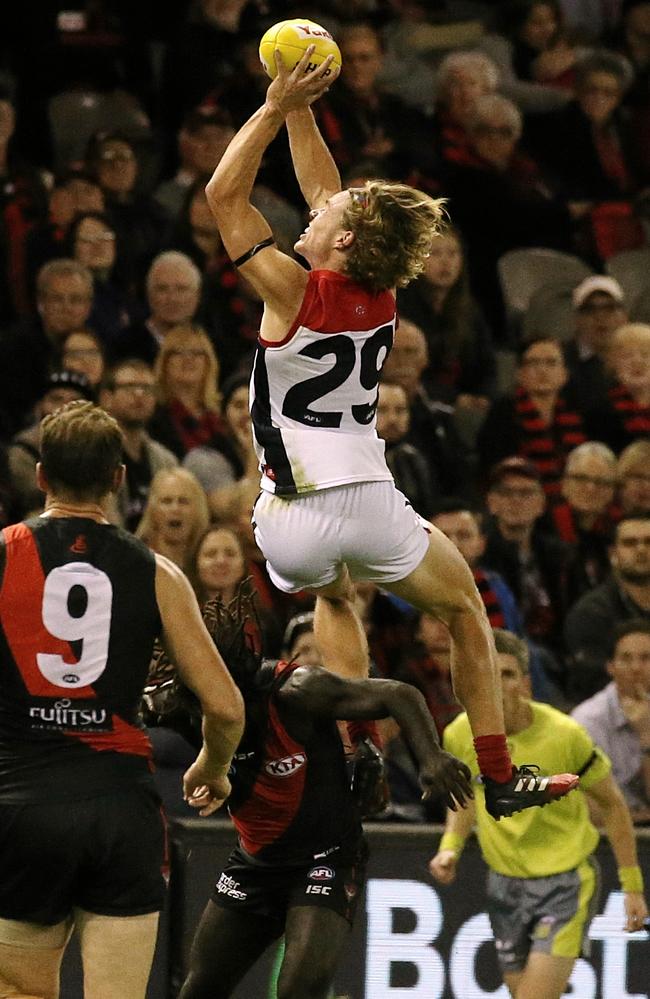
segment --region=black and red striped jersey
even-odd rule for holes
[[[247,724],[245,734],[234,756],[230,774],[232,792],[227,805],[238,834],[240,846],[252,861],[259,864],[298,864],[329,855],[346,844],[356,842],[362,831],[358,807],[350,789],[341,738],[335,720],[312,718],[311,735],[301,742],[286,729],[276,695],[277,691],[299,664],[266,662],[263,669],[269,672],[270,682],[251,723],[247,704]]]
[[[139,540],[119,528],[84,518],[37,518],[4,529],[0,537],[0,796],[4,800],[30,800],[37,798],[99,793],[137,772],[150,773],[151,744],[137,717],[155,637],[160,633],[161,623],[155,593],[155,557]]]

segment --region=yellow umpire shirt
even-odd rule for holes
[[[545,877],[576,868],[593,852],[599,842],[599,834],[590,820],[585,795],[578,789],[559,800],[542,807],[533,807],[497,822],[485,811],[483,786],[479,783],[474,783],[478,840],[485,861],[494,871],[510,877],[525,878]],[[507,738],[512,759],[516,766],[534,763],[539,766],[541,776],[567,772],[581,775],[582,792],[601,780],[612,770],[609,758],[595,745],[586,730],[570,717],[547,705],[531,701],[533,721],[529,728]],[[466,763],[476,778],[479,773],[467,714],[462,714],[446,727],[443,737],[444,748]]]

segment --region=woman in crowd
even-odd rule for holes
[[[96,333],[89,329],[84,328],[68,334],[63,341],[61,349],[61,365],[64,369],[78,372],[85,375],[93,389],[97,392],[101,383],[105,369],[105,357],[102,343]]]
[[[488,55],[498,67],[500,74],[500,91],[518,104],[522,111],[535,113],[546,111],[563,106],[570,99],[574,78],[574,65],[581,51],[568,40],[564,31],[562,6],[557,0],[510,0],[495,6],[493,22],[494,33],[485,34],[479,43],[480,49]]]
[[[540,476],[542,485],[548,498],[557,498],[568,452],[586,440],[581,416],[569,407],[563,395],[568,376],[561,343],[553,338],[541,337],[530,341],[522,347],[517,369],[515,390],[513,394],[501,397],[493,403],[478,434],[478,447],[480,467],[484,477],[497,462],[511,455],[517,455],[533,463]]]
[[[623,514],[640,511],[650,514],[650,440],[640,439],[626,446],[618,457],[616,473],[618,485],[618,500]]]
[[[452,226],[448,226],[441,237],[434,241],[422,274],[406,288],[398,292],[398,304],[401,315],[409,319],[422,329],[426,337],[430,363],[421,377],[432,397],[453,403],[460,408],[485,410],[494,391],[496,370],[492,340],[484,319],[470,292],[460,233]]]
[[[642,323],[630,323],[621,327],[612,335],[609,356],[609,363],[616,379],[615,383],[608,391],[606,400],[587,415],[586,423],[590,438],[606,442],[616,454],[639,438],[650,438],[650,325]]]
[[[155,552],[166,556],[187,572],[190,568],[198,540],[208,527],[209,514],[206,496],[199,483],[190,472],[182,468],[160,470],[152,480],[146,507],[135,534]]]
[[[68,230],[67,241],[69,255],[90,269],[94,279],[93,302],[88,322],[107,346],[124,330],[141,315],[142,308],[125,290],[119,276],[121,254],[117,245],[116,232],[107,215],[101,212],[90,211],[77,214]]]
[[[219,363],[209,338],[202,328],[187,323],[172,328],[166,335],[156,359],[154,368],[158,405],[149,426],[151,435],[181,459],[195,447],[215,445],[221,438],[224,429],[220,414],[220,402],[218,390]]]

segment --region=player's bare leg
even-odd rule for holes
[[[467,712],[473,734],[478,763],[484,780],[486,809],[496,819],[529,807],[543,805],[563,796],[579,784],[578,778],[568,774],[546,776],[539,774],[531,760],[531,767],[514,770],[506,742],[500,682],[493,639],[486,613],[469,568],[453,544],[437,528],[432,528],[427,551],[421,563],[403,580],[384,586],[417,608],[438,618],[449,628],[452,641],[451,671],[455,694]]]
[[[323,908],[296,905],[288,910],[285,932],[285,952],[278,981],[277,994],[279,999],[324,999],[329,996],[341,951],[349,937],[352,928],[344,917],[333,911]]]
[[[144,999],[154,956],[159,917],[157,912],[137,916],[111,917],[75,910],[75,924],[79,935],[84,976],[84,995],[86,999]]]
[[[369,653],[366,635],[355,606],[355,597],[353,585],[346,567],[344,567],[338,579],[327,586],[313,591],[317,595],[314,620],[314,634],[326,668],[346,679],[364,679],[368,676],[369,664]]]
[[[430,536],[429,547],[422,562],[402,581],[382,585],[422,611],[431,614],[443,622],[449,629],[452,641],[452,677],[455,693],[467,712],[474,737],[504,732],[504,723],[499,675],[496,666],[496,655],[489,623],[469,567],[451,542],[434,528]]]
[[[29,923],[0,919],[0,999],[58,999],[60,970],[62,959],[71,930],[71,922],[65,922],[55,926],[42,927]]]
[[[538,952],[532,952],[529,957],[525,969],[521,972],[512,973],[504,975],[504,980],[509,989],[513,999],[559,999],[563,996],[575,962],[575,958],[566,958]]]

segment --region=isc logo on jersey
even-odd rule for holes
[[[334,879],[335,873],[333,869],[327,866],[322,865],[313,868],[309,873],[308,877],[311,882],[317,882],[316,884],[311,883],[306,886],[305,894],[326,896],[332,894],[332,887],[318,882],[326,882]]]
[[[268,761],[265,764],[264,769],[270,776],[283,778],[290,777],[306,763],[306,756],[302,753],[297,753],[278,760]]]

